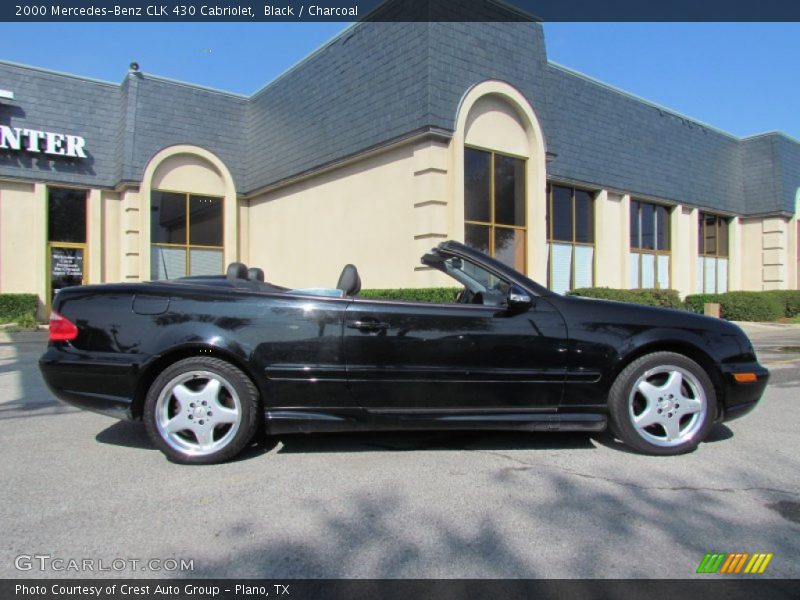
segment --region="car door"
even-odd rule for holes
[[[514,311],[498,306],[393,302],[356,299],[345,311],[343,346],[349,387],[357,402],[367,409],[510,409],[550,411],[557,409],[562,395],[566,368],[566,328],[562,315],[544,298],[535,298],[533,306],[528,310]]]
[[[314,408],[345,408],[357,406],[348,390],[342,346],[342,329],[345,309],[351,299],[298,295],[287,293],[280,297],[274,297],[264,304],[258,321],[247,333],[258,340],[252,356],[253,363],[265,375],[269,405],[273,407]]]

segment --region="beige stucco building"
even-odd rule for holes
[[[345,262],[357,264],[366,288],[439,286],[446,283],[418,262],[422,253],[446,238],[480,247],[561,293],[574,287],[671,287],[682,293],[798,288],[798,217],[800,213],[800,143],[778,132],[739,139],[546,61],[542,28],[536,23],[448,23],[398,24],[358,23],[250,98],[163,79],[131,70],[119,85],[0,62],[0,86],[9,92],[0,105],[0,292],[35,292],[44,310],[54,289],[71,284],[135,281],[223,271],[224,265],[236,260],[264,268],[268,281],[291,287],[332,286]],[[513,59],[499,65],[486,61],[487,49]]]

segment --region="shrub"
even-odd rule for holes
[[[775,298],[783,307],[785,317],[794,317],[800,314],[800,290],[773,290],[771,291],[760,292],[766,296]]]
[[[416,302],[447,303],[453,303],[460,289],[458,288],[404,288],[402,289],[369,289],[360,291],[360,297],[367,299],[407,301]]]
[[[759,292],[730,292],[720,295],[720,306],[721,316],[727,320],[740,321],[774,321],[781,318],[785,315],[785,305],[778,296]]]
[[[786,317],[793,317],[800,316],[800,290],[791,290],[786,292]]]
[[[653,306],[669,308],[682,308],[682,304],[677,290],[667,289],[631,289],[631,290],[600,287],[592,288],[578,288],[567,293],[570,295],[584,297],[618,301]]]
[[[772,321],[785,317],[793,317],[800,314],[800,290],[775,290],[756,292],[729,292],[722,294],[699,294],[686,296],[684,303],[687,309],[702,314],[705,303],[711,302],[720,303],[720,316],[728,320],[745,321]]]
[[[693,312],[703,314],[704,312],[704,305],[707,303],[720,303],[721,294],[697,294],[693,295],[687,295],[684,301],[684,304],[687,309]]]
[[[38,322],[34,315],[26,314],[16,319],[16,329],[23,331],[34,331],[38,329]]]
[[[21,319],[27,318],[35,320],[38,303],[38,297],[34,294],[0,294],[0,323],[18,322]]]

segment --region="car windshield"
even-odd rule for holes
[[[491,290],[502,290],[507,289],[508,283],[482,267],[476,264],[458,257],[452,257],[444,261],[444,269],[446,273],[455,279],[473,293],[484,293]]]

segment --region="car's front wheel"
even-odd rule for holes
[[[252,382],[241,370],[222,360],[209,357],[192,357],[174,363],[157,376],[147,393],[143,416],[148,433],[154,444],[172,460],[186,464],[211,464],[225,461],[239,453],[255,437],[258,421],[258,394]]]
[[[714,386],[707,373],[694,361],[685,356],[671,352],[655,352],[636,359],[619,374],[612,387],[609,396],[609,407],[612,431],[627,445],[643,453],[661,455],[671,455],[685,453],[695,448],[705,437],[716,419],[717,401]]]

